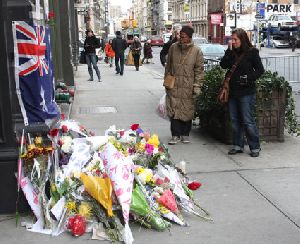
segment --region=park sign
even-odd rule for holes
[[[267,12],[269,15],[274,14],[281,14],[290,15],[294,14],[294,4],[268,4],[266,7]]]

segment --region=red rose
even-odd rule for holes
[[[136,130],[139,128],[139,124],[132,124],[131,126],[131,130],[135,131]]]
[[[52,11],[51,10],[48,14],[48,19],[53,19],[55,17],[55,13]]]
[[[84,234],[86,230],[86,221],[84,217],[80,215],[76,215],[73,217],[69,218],[68,223],[68,229],[70,229],[73,235],[78,237]]]
[[[50,136],[52,137],[56,137],[58,135],[58,131],[60,130],[57,129],[52,129],[49,133]]]
[[[189,183],[188,186],[189,189],[195,191],[193,190],[197,190],[200,186],[201,187],[202,184],[199,182],[194,181],[194,182]]]
[[[65,120],[65,116],[62,112],[61,116],[61,120]]]
[[[120,131],[120,135],[121,137],[124,136],[125,132],[124,131]]]
[[[63,125],[62,128],[63,133],[69,132],[68,131],[68,127],[65,125]]]
[[[169,183],[170,182],[169,178],[165,177],[164,179],[164,183]]]

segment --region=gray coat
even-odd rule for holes
[[[169,73],[175,76],[175,84],[174,88],[170,90],[166,89],[166,105],[168,114],[171,118],[178,119],[184,121],[189,121],[193,119],[195,110],[194,106],[195,102],[193,96],[200,94],[200,88],[204,81],[204,62],[203,55],[200,49],[192,43],[186,44],[182,44],[178,42],[172,45],[169,50],[167,63],[165,71],[165,76]],[[183,63],[181,62],[188,53],[188,55]]]

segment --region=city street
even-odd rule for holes
[[[195,192],[201,206],[210,212],[214,222],[206,222],[196,217],[184,214],[189,227],[180,227],[174,224],[169,231],[161,232],[146,229],[134,223],[130,224],[136,243],[159,243],[164,244],[183,243],[200,244],[198,243],[213,244],[227,243],[232,244],[253,244],[280,243],[299,244],[300,240],[300,207],[299,203],[300,171],[299,163],[300,153],[300,138],[285,136],[285,143],[263,143],[260,158],[250,158],[248,148],[244,154],[233,156],[227,156],[228,145],[224,145],[208,137],[197,128],[193,128],[191,138],[192,143],[188,145],[180,144],[168,147],[174,161],[186,160],[189,178],[202,182],[203,186]],[[86,64],[79,66],[76,75],[76,92],[71,114],[71,118],[79,121],[87,127],[95,131],[97,135],[102,135],[109,126],[114,124],[119,128],[127,128],[134,123],[139,123],[143,129],[159,135],[161,140],[166,144],[170,137],[168,121],[160,118],[156,113],[156,109],[159,99],[164,92],[161,75],[162,69],[151,69],[152,64],[142,66],[138,73],[133,66],[126,66],[123,78],[114,74],[114,69],[102,64],[100,66],[103,82],[87,82],[88,76]],[[73,243],[86,243],[91,237],[90,233],[78,238],[71,237],[70,233],[65,233],[58,237],[51,237],[46,235],[31,233],[20,227],[15,229],[15,219],[0,222],[1,243],[17,244],[21,241],[25,244],[54,243],[60,244]]]
[[[300,1],[220,0],[19,0],[2,0],[0,11],[0,244],[78,244],[98,242],[132,244],[300,244],[300,16]],[[160,58],[161,47],[174,35],[177,42],[172,48],[166,77]],[[205,86],[200,83],[202,69],[199,65],[199,52],[191,42],[203,49],[204,59]],[[218,65],[223,56],[222,66],[229,69],[221,90],[220,83],[223,79],[220,68],[207,72]],[[139,53],[141,60],[151,56],[151,46],[153,58],[137,67]],[[115,60],[122,62],[125,57],[125,69],[115,66]],[[259,43],[259,54],[252,48],[252,43]],[[232,51],[224,53],[227,48],[226,42]]]

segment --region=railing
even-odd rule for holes
[[[273,72],[277,72],[279,76],[283,76],[286,80],[292,83],[300,83],[300,55],[287,55],[283,56],[279,56],[263,57],[261,59],[265,70],[269,70]],[[219,65],[219,60],[211,59],[205,59],[204,69],[209,70],[218,65]]]
[[[277,72],[278,74],[279,75],[284,77],[287,81],[292,82],[296,82],[300,83],[300,55],[286,55],[282,56],[262,57],[261,59],[264,66],[265,70],[269,70],[273,72]]]

